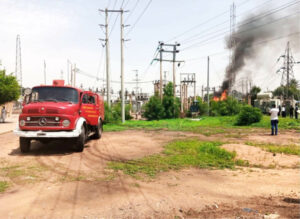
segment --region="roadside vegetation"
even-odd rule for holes
[[[5,191],[9,186],[9,183],[6,181],[0,181],[0,193]]]
[[[247,145],[259,147],[266,151],[273,153],[281,153],[293,155],[297,155],[300,156],[300,146],[298,145],[293,144],[287,145],[281,145],[270,143],[265,143],[249,142],[244,143]]]
[[[246,126],[242,126],[236,125],[237,116],[219,116],[211,117],[203,116],[196,120],[188,119],[189,118],[181,119],[174,119],[154,120],[150,121],[140,120],[133,120],[127,121],[123,124],[119,123],[112,124],[108,124],[104,125],[104,131],[119,131],[131,129],[137,129],[158,130],[162,129],[166,130],[175,131],[187,131],[205,134],[206,135],[222,133],[229,131],[225,129],[244,129],[261,128],[270,129],[270,116],[263,116],[259,122]],[[279,118],[279,130],[285,129],[289,129],[300,130],[300,120],[298,120],[287,118]]]
[[[236,163],[244,163],[239,160],[236,161],[235,158],[236,154],[233,152],[229,152],[219,147],[223,144],[220,142],[204,142],[196,140],[178,140],[170,143],[165,146],[164,151],[160,154],[151,155],[140,159],[132,160],[121,162],[116,162],[116,161],[108,163],[108,167],[115,170],[120,170],[129,175],[136,177],[138,177],[142,174],[152,177],[161,172],[172,170],[177,170],[188,167],[204,168],[215,169],[222,169],[226,168],[233,169]]]

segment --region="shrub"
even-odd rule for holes
[[[173,83],[170,82],[165,86],[164,91],[163,100],[162,104],[164,109],[164,118],[168,119],[171,118],[178,118],[179,116],[180,101],[179,98],[174,99],[173,90]]]
[[[143,116],[149,120],[158,120],[164,118],[164,109],[160,99],[157,93],[155,95],[151,97],[149,101],[145,106]]]
[[[262,114],[260,110],[260,109],[247,105],[245,105],[241,110],[237,118],[236,125],[249,125],[253,123],[259,122],[262,118]]]
[[[228,96],[226,100],[222,101],[212,101],[211,104],[210,114],[214,116],[219,116],[235,115],[239,113],[242,106],[242,104],[238,102],[235,98]]]
[[[107,103],[105,101],[105,115],[104,124],[111,123],[117,123],[121,121],[121,103],[116,103],[118,104],[111,105],[111,108],[109,108]],[[131,105],[125,105],[125,119],[128,120],[132,119],[132,118],[130,114]]]

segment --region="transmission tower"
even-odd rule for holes
[[[276,73],[282,73],[281,84],[281,86],[286,86],[286,88],[284,91],[284,98],[289,98],[288,89],[289,91],[290,83],[291,79],[294,79],[293,66],[296,64],[300,64],[300,62],[296,62],[292,54],[289,42],[287,42],[287,45],[284,54],[279,57],[277,61],[277,62],[281,59],[283,59],[283,65],[282,67],[278,69]]]
[[[21,88],[21,96],[22,94],[22,70],[21,53],[21,46],[20,35],[17,35],[16,40],[16,54],[15,71],[15,76],[18,81]]]
[[[134,82],[136,82],[136,87],[134,87],[135,91],[135,95],[137,96],[139,92],[140,88],[139,85],[139,81],[140,81],[138,77],[138,70],[133,70],[135,73],[135,78]]]
[[[232,62],[234,61],[233,56],[232,58],[233,54],[232,51],[234,50],[235,42],[234,35],[235,31],[236,19],[236,6],[234,1],[230,7],[230,31],[229,44],[230,50],[229,59],[229,63],[233,64]],[[230,80],[229,83],[229,92],[231,92],[232,91],[233,83],[234,80]],[[235,78],[235,76],[232,77]]]

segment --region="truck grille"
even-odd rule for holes
[[[55,121],[55,117],[30,117],[31,119],[30,121],[26,121],[25,126],[30,127],[42,127],[49,126],[47,127],[52,126],[59,126],[60,124],[60,122],[59,121]]]

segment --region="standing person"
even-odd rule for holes
[[[282,115],[281,114],[281,105],[279,105],[278,108],[279,109],[278,116]]]
[[[6,117],[6,110],[4,105],[1,111],[1,120],[4,124]]]
[[[272,109],[268,112],[270,112],[271,122],[271,135],[275,135],[273,134],[277,135],[278,133],[278,115],[279,109],[277,108],[276,107],[274,103],[272,106]],[[275,134],[274,132],[275,130]]]
[[[285,105],[283,105],[281,111],[282,109],[282,117],[285,118],[286,116]]]
[[[298,107],[298,103],[295,108],[295,119],[298,119],[298,112],[299,108]]]
[[[290,109],[290,118],[293,118],[294,110],[293,106],[291,104]]]

